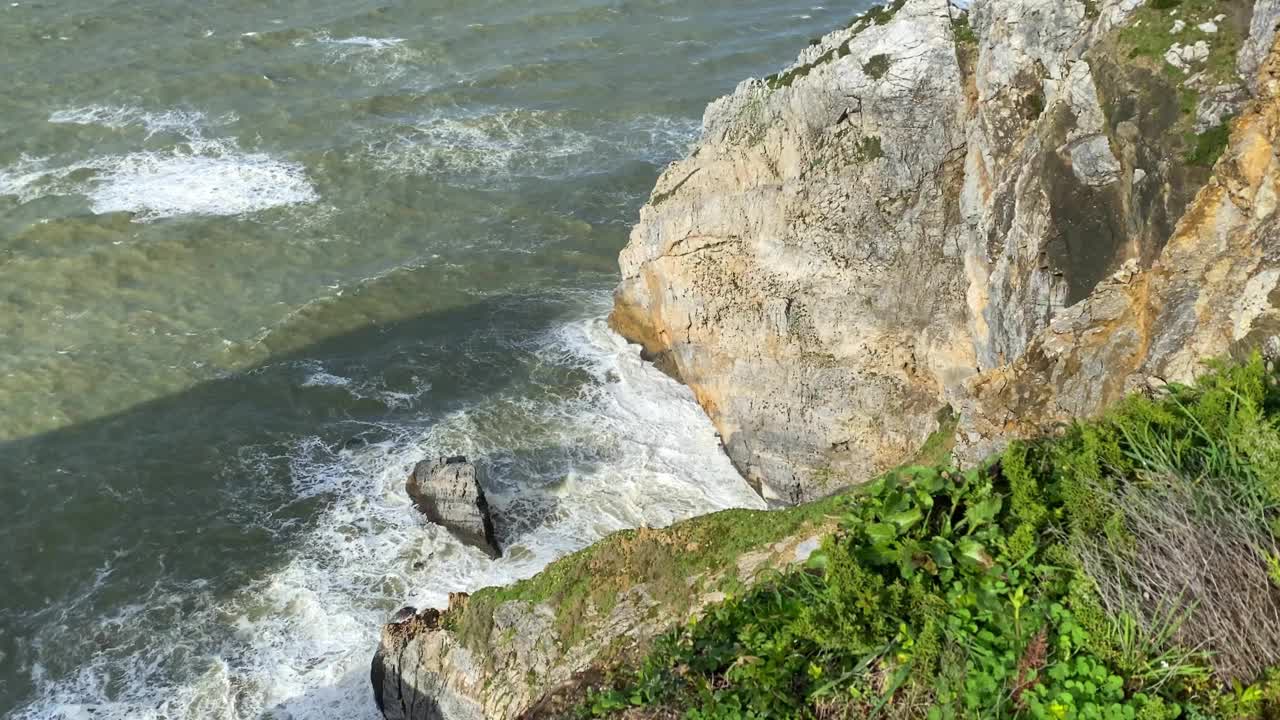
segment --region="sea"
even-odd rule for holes
[[[0,717],[16,720],[377,719],[367,674],[382,623],[401,606],[442,606],[449,593],[516,581],[616,530],[669,523],[721,509],[764,506],[726,459],[716,433],[687,389],[653,369],[606,324],[620,251],[660,171],[697,142],[706,103],[789,62],[810,40],[847,23],[869,4],[746,0],[4,0],[0,5]],[[405,494],[404,479],[418,460],[459,453],[481,465],[505,555],[495,561],[420,517]]]

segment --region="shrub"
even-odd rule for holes
[[[1273,529],[1280,500],[1280,392],[1259,358],[1242,366],[1220,368],[1193,388],[1172,386],[1162,399],[1132,398],[1102,419],[1076,424],[1059,437],[1012,445],[994,462],[967,472],[941,466],[896,470],[847,498],[841,527],[803,569],[777,576],[662,638],[640,667],[620,673],[590,697],[583,712],[599,717],[640,705],[692,719],[865,717],[1114,719],[1118,720],[1261,716],[1280,709],[1280,682],[1271,672],[1280,659],[1280,555]]]

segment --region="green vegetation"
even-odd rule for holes
[[[819,527],[839,510],[837,498],[775,512],[730,510],[679,523],[666,530],[639,529],[617,533],[587,548],[557,561],[534,577],[507,587],[486,588],[472,595],[463,609],[446,615],[443,622],[469,647],[480,648],[491,635],[493,609],[509,601],[547,603],[556,609],[556,629],[565,648],[579,642],[585,623],[581,622],[590,609],[607,614],[615,605],[620,595],[636,585],[645,584],[648,593],[670,611],[682,616],[700,589],[689,587],[688,578],[713,572],[720,573],[715,579],[720,586],[731,587],[735,584],[736,560],[742,554],[796,534],[806,527]],[[711,592],[718,587],[700,588]]]
[[[1200,30],[1198,26],[1223,14],[1223,2],[1219,0],[1150,0],[1145,7],[1138,10],[1118,36],[1130,59],[1143,57],[1152,59],[1173,82],[1180,83],[1189,77],[1163,60],[1164,56],[1175,43],[1187,46],[1203,41],[1209,45],[1210,54],[1203,64],[1203,70],[1207,73],[1202,83],[1207,87],[1238,82],[1235,63],[1243,40],[1242,34],[1231,27],[1230,20],[1219,24],[1218,32],[1211,34]],[[1172,31],[1177,20],[1185,24],[1179,32]],[[1178,16],[1169,16],[1169,10],[1178,8]]]
[[[952,407],[948,406],[940,411],[936,418],[939,424],[939,429],[931,434],[916,455],[911,464],[929,466],[944,465],[949,462],[956,443],[955,434],[959,419]]]
[[[1280,386],[1259,358],[1244,365],[1219,368],[1192,387],[1172,385],[1160,399],[1132,397],[1101,419],[1074,425],[1058,436],[1012,446],[983,467],[967,471],[935,465],[896,470],[851,496],[828,500],[817,513],[839,512],[839,526],[804,568],[777,575],[661,638],[640,666],[617,673],[581,707],[584,716],[606,716],[643,706],[642,717],[728,718],[1021,718],[1127,720],[1278,717],[1280,704],[1280,520]],[[754,521],[736,524],[732,532],[753,532]]]
[[[854,157],[857,162],[868,162],[883,158],[885,155],[883,150],[882,141],[879,136],[867,136],[858,141],[854,148]]]
[[[881,79],[886,75],[891,66],[891,59],[889,55],[885,54],[877,54],[869,59],[863,66],[863,70],[865,74],[874,79]]]
[[[837,47],[831,49],[810,63],[798,65],[786,71],[765,77],[764,83],[771,91],[791,86],[795,80],[807,76],[812,70],[833,60],[850,55],[853,39],[868,27],[887,24],[905,4],[906,0],[894,0],[886,5],[874,7],[852,21],[848,27],[853,31],[849,39]]]
[[[1186,156],[1186,161],[1190,164],[1205,167],[1212,167],[1228,146],[1230,134],[1230,120],[1223,123],[1204,132],[1194,136]]]
[[[968,12],[962,12],[953,17],[952,21],[953,33],[957,46],[976,47],[978,40],[976,33],[971,24]]]
[[[885,5],[872,7],[867,12],[850,23],[850,27],[861,29],[873,24],[880,25],[887,24],[905,4],[906,0],[893,0]]]

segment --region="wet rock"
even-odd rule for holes
[[[490,509],[483,490],[478,480],[476,467],[463,456],[454,456],[419,462],[407,480],[406,489],[416,506],[430,521],[446,528],[463,541],[483,549],[495,557],[501,554],[494,531]]]

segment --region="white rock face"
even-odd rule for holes
[[[954,49],[950,11],[945,0],[910,0],[885,24],[865,23],[833,34],[802,54],[798,63],[771,82],[749,81],[706,110],[704,139],[692,155],[667,169],[620,259],[623,278],[614,325],[677,368],[716,421],[734,460],[768,497],[793,502],[821,492],[820,467],[862,475],[909,450],[934,430],[945,383],[955,383],[976,369],[965,321],[965,286],[957,193],[963,168],[966,108],[964,82]],[[881,77],[872,60],[888,67]]]
[[[1256,79],[1263,60],[1271,50],[1280,21],[1280,0],[1255,0],[1249,33],[1238,56],[1238,71],[1251,85],[1251,90],[1258,91]],[[1221,23],[1225,16],[1218,16],[1217,21]]]

